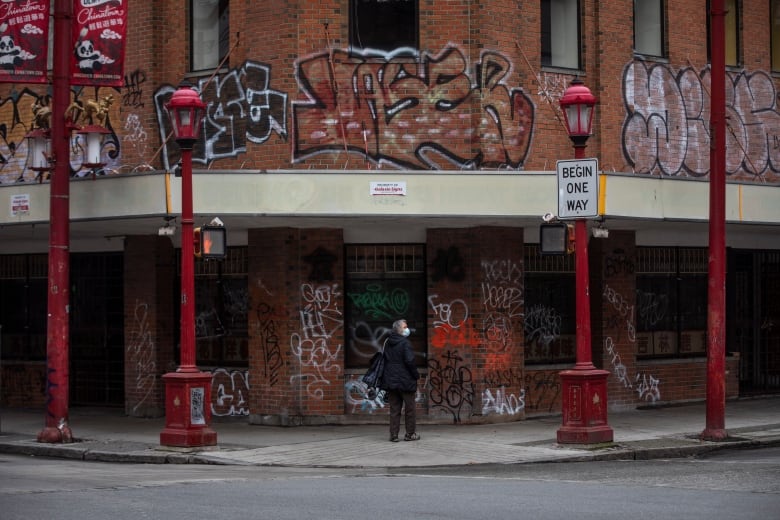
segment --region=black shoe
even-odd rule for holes
[[[397,435],[391,435],[389,440],[391,441],[389,442],[399,442],[399,439]]]
[[[406,434],[404,438],[405,441],[415,441],[420,440],[420,435],[416,433],[412,433],[410,434]]]

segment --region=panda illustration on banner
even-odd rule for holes
[[[92,41],[86,38],[87,32],[86,28],[80,32],[80,36],[76,42],[74,50],[79,71],[85,74],[93,74],[100,71],[103,65],[113,63],[115,60],[100,53],[95,47]]]
[[[8,28],[8,24],[4,23],[0,26],[0,68],[13,71],[26,61],[36,58],[36,55],[29,52],[16,43],[13,36],[9,34],[5,34]]]

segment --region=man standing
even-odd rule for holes
[[[417,441],[421,438],[416,432],[416,419],[415,398],[417,387],[417,381],[420,377],[414,361],[414,354],[410,341],[407,339],[410,333],[406,320],[397,320],[393,324],[391,333],[386,342],[384,352],[386,359],[382,386],[390,406],[390,442],[399,442],[400,420],[402,407],[404,408],[405,428],[405,441]]]

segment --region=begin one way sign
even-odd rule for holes
[[[598,217],[598,189],[599,185],[598,172],[598,159],[576,159],[574,160],[563,160],[557,161],[558,194],[558,219],[587,218]]]

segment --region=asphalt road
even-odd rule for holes
[[[450,519],[601,519],[651,518],[720,519],[767,519],[780,517],[780,447],[756,450],[724,451],[701,458],[658,460],[477,466],[440,470],[347,470],[240,466],[168,465],[119,464],[47,459],[0,454],[0,518],[7,520],[38,518],[92,520],[225,518],[270,519],[278,520],[308,518],[345,519],[389,518]]]

